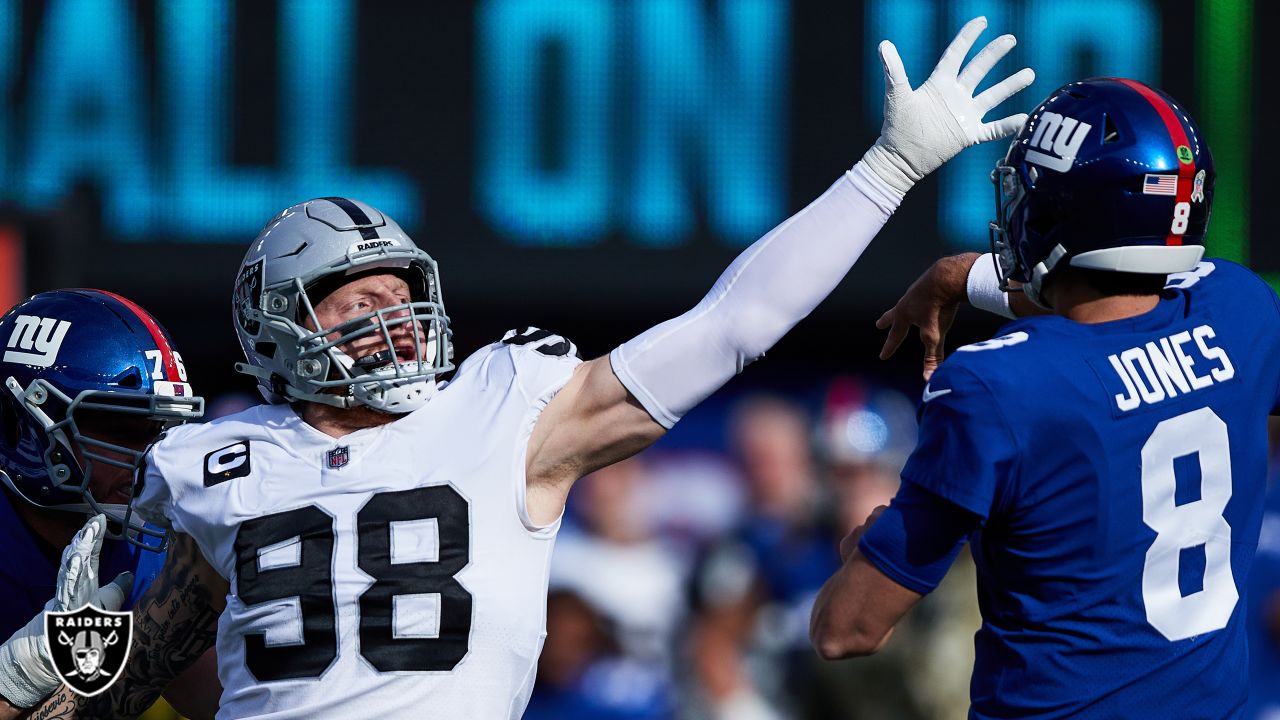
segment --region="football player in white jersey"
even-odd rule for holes
[[[610,355],[582,363],[571,341],[530,327],[476,351],[453,373],[451,336],[436,265],[391,219],[364,203],[341,198],[317,199],[288,208],[267,225],[250,247],[236,283],[233,316],[247,362],[237,368],[255,377],[268,403],[217,421],[172,430],[151,452],[136,509],[174,530],[166,587],[169,618],[139,625],[128,671],[107,693],[87,699],[55,694],[50,711],[128,717],[145,708],[173,676],[207,648],[200,641],[215,624],[222,694],[218,718],[519,718],[528,699],[544,634],[548,561],[567,494],[577,478],[640,451],[774,343],[834,288],[915,183],[965,147],[1009,135],[1024,123],[1024,114],[984,124],[983,115],[1034,79],[1028,68],[975,95],[976,86],[1016,41],[999,36],[961,69],[962,60],[987,23],[980,17],[965,25],[922,87],[912,90],[892,43],[879,46],[887,83],[882,137],[826,193],[743,252],[695,308],[618,346]]]

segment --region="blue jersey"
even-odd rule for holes
[[[27,528],[12,506],[13,502],[23,502],[6,491],[0,491],[0,574],[0,643],[44,610],[44,606],[54,595],[62,548],[50,546]],[[123,608],[131,607],[159,573],[164,561],[164,554],[142,550],[127,542],[105,539],[99,558],[100,583],[108,582],[127,569],[135,573],[134,586]]]
[[[969,539],[977,567],[983,625],[977,634],[971,717],[1098,718],[1174,717],[1223,719],[1239,717],[1247,699],[1246,585],[1258,541],[1267,475],[1267,417],[1276,406],[1280,381],[1280,305],[1271,289],[1249,270],[1229,262],[1212,259],[1190,273],[1176,274],[1157,308],[1135,318],[1085,325],[1055,315],[1023,319],[1005,326],[1000,337],[960,349],[940,367],[925,390],[919,444],[903,471],[904,478],[983,518]]]

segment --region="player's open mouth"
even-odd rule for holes
[[[355,366],[363,372],[372,372],[383,369],[397,363],[411,363],[417,361],[417,355],[412,344],[406,345],[396,345],[394,353],[384,350],[364,356],[355,362]]]

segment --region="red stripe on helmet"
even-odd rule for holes
[[[1189,203],[1196,170],[1194,160],[1190,163],[1183,163],[1178,157],[1177,147],[1182,146],[1190,147],[1189,139],[1173,108],[1168,101],[1146,85],[1129,79],[1115,78],[1120,82],[1139,93],[1155,110],[1165,125],[1174,147],[1174,159],[1177,165],[1178,177],[1175,203]],[[1171,232],[1166,237],[1166,245],[1182,245],[1182,236]]]
[[[161,355],[165,372],[165,377],[172,382],[182,382],[177,368],[177,364],[172,347],[155,319],[145,310],[132,301],[124,297],[108,291],[95,289],[94,291],[110,297],[120,302],[133,312],[149,331]]]

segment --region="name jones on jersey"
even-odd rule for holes
[[[1235,369],[1225,350],[1211,342],[1217,335],[1210,325],[1201,325],[1190,331],[1182,331],[1109,356],[1108,361],[1123,384],[1125,392],[1113,396],[1118,410],[1127,412],[1145,404],[1155,404],[1167,399],[1191,393],[1231,379],[1235,376]]]

